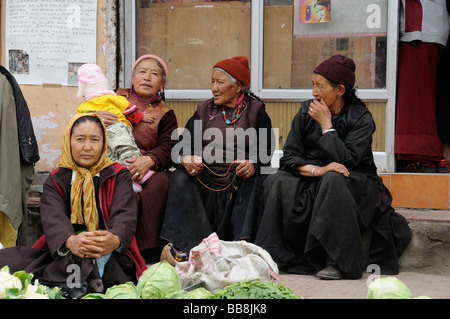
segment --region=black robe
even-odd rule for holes
[[[185,133],[190,133],[180,138],[180,143],[185,143],[184,148],[180,150],[181,155],[195,154],[201,156],[206,164],[216,173],[225,173],[230,166],[230,162],[225,160],[230,154],[235,159],[239,152],[245,153],[246,159],[253,159],[256,170],[255,174],[249,178],[235,177],[235,169],[234,164],[227,177],[220,178],[210,173],[206,168],[197,176],[207,187],[214,189],[223,189],[231,183],[230,187],[218,192],[212,191],[204,186],[194,177],[188,174],[183,166],[176,164],[177,168],[171,175],[167,207],[161,233],[161,237],[184,251],[188,252],[213,232],[217,233],[218,237],[223,240],[254,240],[263,208],[263,193],[262,184],[267,175],[261,174],[270,162],[262,159],[262,148],[270,160],[272,150],[272,130],[270,118],[266,112],[263,103],[251,97],[247,96],[244,101],[248,104],[238,121],[233,126],[229,126],[224,123],[221,108],[214,105],[212,99],[200,103],[196,111],[185,127]],[[255,128],[258,136],[248,136],[244,148],[225,140],[226,130],[231,127],[244,129]],[[216,139],[210,139],[205,132],[209,128],[216,129]],[[249,147],[257,145],[257,158],[252,158],[256,155]],[[227,113],[230,119],[235,108],[227,108]],[[177,150],[182,144],[177,144],[173,150]],[[213,161],[221,157],[224,161]],[[203,121],[195,123],[196,119]]]
[[[405,219],[391,207],[392,197],[377,174],[371,147],[375,124],[369,111],[362,105],[345,105],[339,114],[332,114],[332,123],[335,130],[323,135],[319,124],[308,115],[310,101],[305,101],[292,121],[292,127],[283,150],[283,156],[280,161],[281,170],[267,178],[264,184],[265,208],[255,243],[268,251],[277,263],[281,270],[303,274],[313,274],[325,266],[327,257],[331,257],[348,278],[360,278],[369,263],[379,265],[382,274],[398,274],[398,258],[411,239],[411,232]],[[299,174],[294,166],[309,164],[324,166],[332,162],[337,162],[346,166],[350,173],[348,179],[339,173],[329,172],[321,178],[305,177]],[[371,235],[369,253],[364,252],[363,233],[369,229]]]

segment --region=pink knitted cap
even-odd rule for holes
[[[78,78],[78,92],[77,97],[79,98],[91,96],[94,94],[98,95],[102,95],[106,93],[110,93],[109,88],[108,80],[99,66],[95,64],[84,64],[79,67],[77,74]]]

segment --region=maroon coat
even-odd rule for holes
[[[74,255],[70,251],[64,256],[58,255],[58,249],[63,246],[68,237],[83,229],[84,225],[73,225],[70,221],[71,210],[70,203],[70,192],[72,171],[61,167],[44,181],[44,191],[41,198],[40,209],[41,219],[45,237],[41,238],[32,248],[24,247],[12,247],[0,251],[0,268],[5,265],[9,266],[11,272],[22,270],[34,274],[34,278],[42,282],[65,283],[72,278],[73,272],[68,271],[68,265],[80,265],[81,274],[80,282],[89,282],[94,279],[99,279],[99,274],[94,259],[86,258],[82,259]],[[122,169],[117,173],[113,166],[101,170],[99,178],[94,178],[96,191],[97,207],[99,211],[99,228],[107,229],[121,239],[122,247],[120,252],[114,251],[106,266],[102,281],[104,290],[111,286],[129,281],[137,282],[138,278],[147,267],[138,252],[134,238],[137,220],[137,210],[135,198],[132,189],[130,172],[126,169]],[[126,168],[119,164],[115,164],[116,167]]]
[[[116,94],[126,97],[132,103],[138,106],[140,111],[147,113],[151,113],[155,118],[152,123],[144,123],[142,122],[137,125],[133,124],[133,134],[137,145],[143,154],[152,156],[158,163],[155,173],[147,181],[142,184],[143,190],[136,194],[138,203],[139,217],[136,233],[136,239],[139,249],[143,252],[160,247],[160,232],[167,201],[169,184],[170,174],[167,170],[172,166],[171,152],[173,147],[178,141],[171,138],[172,132],[178,128],[177,119],[173,110],[163,101],[157,102],[150,104],[130,95],[130,89],[118,89]]]

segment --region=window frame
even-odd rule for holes
[[[395,166],[394,143],[396,94],[397,76],[399,5],[399,1],[388,1],[387,51],[386,62],[386,89],[358,89],[357,94],[362,100],[386,103],[385,136],[385,152],[374,152],[374,157],[379,173],[394,172]],[[250,89],[264,101],[300,102],[312,98],[312,89],[264,89],[263,85],[264,25],[264,1],[256,0],[251,0],[251,50],[250,65],[252,75]],[[123,40],[120,46],[123,46],[122,54],[123,66],[132,66],[136,58],[136,1],[123,1]],[[205,100],[211,97],[210,89],[165,89],[165,95],[167,100]],[[127,87],[131,84],[131,67],[122,67],[120,78],[120,85]]]

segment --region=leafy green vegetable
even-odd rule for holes
[[[33,274],[22,271],[17,271],[12,276],[9,272],[9,267],[5,266],[0,271],[0,299],[64,299],[59,288],[52,288],[39,284],[39,280],[35,280],[32,285]]]
[[[412,295],[408,287],[402,281],[395,277],[385,277],[381,278],[378,278],[372,281],[368,288],[367,299],[411,299]]]
[[[179,291],[166,295],[166,299],[209,299],[212,297],[212,293],[206,289],[202,287],[200,287],[190,291],[185,291],[183,290]]]
[[[161,261],[161,262],[154,264],[146,270],[142,274],[138,281],[137,289],[142,299],[165,299],[167,295],[181,290],[181,281],[176,269],[166,261]]]
[[[8,266],[4,266],[0,271],[0,299],[4,299],[10,296],[11,295],[17,294],[21,289],[22,291],[22,284],[21,280],[16,277],[10,275]]]
[[[107,299],[105,295],[106,294],[98,293],[90,293],[86,295],[81,298],[82,299]]]
[[[126,282],[126,283],[113,286],[107,289],[106,293],[105,294],[106,299],[140,299],[140,296],[138,291],[135,285],[131,282]]]
[[[253,281],[241,281],[232,284],[217,292],[212,296],[212,299],[299,299],[299,297],[295,295],[291,289],[281,284],[271,282]]]
[[[191,297],[191,299],[207,299],[211,298],[213,294],[208,290],[202,287],[198,287],[200,288],[197,288],[188,292]]]

